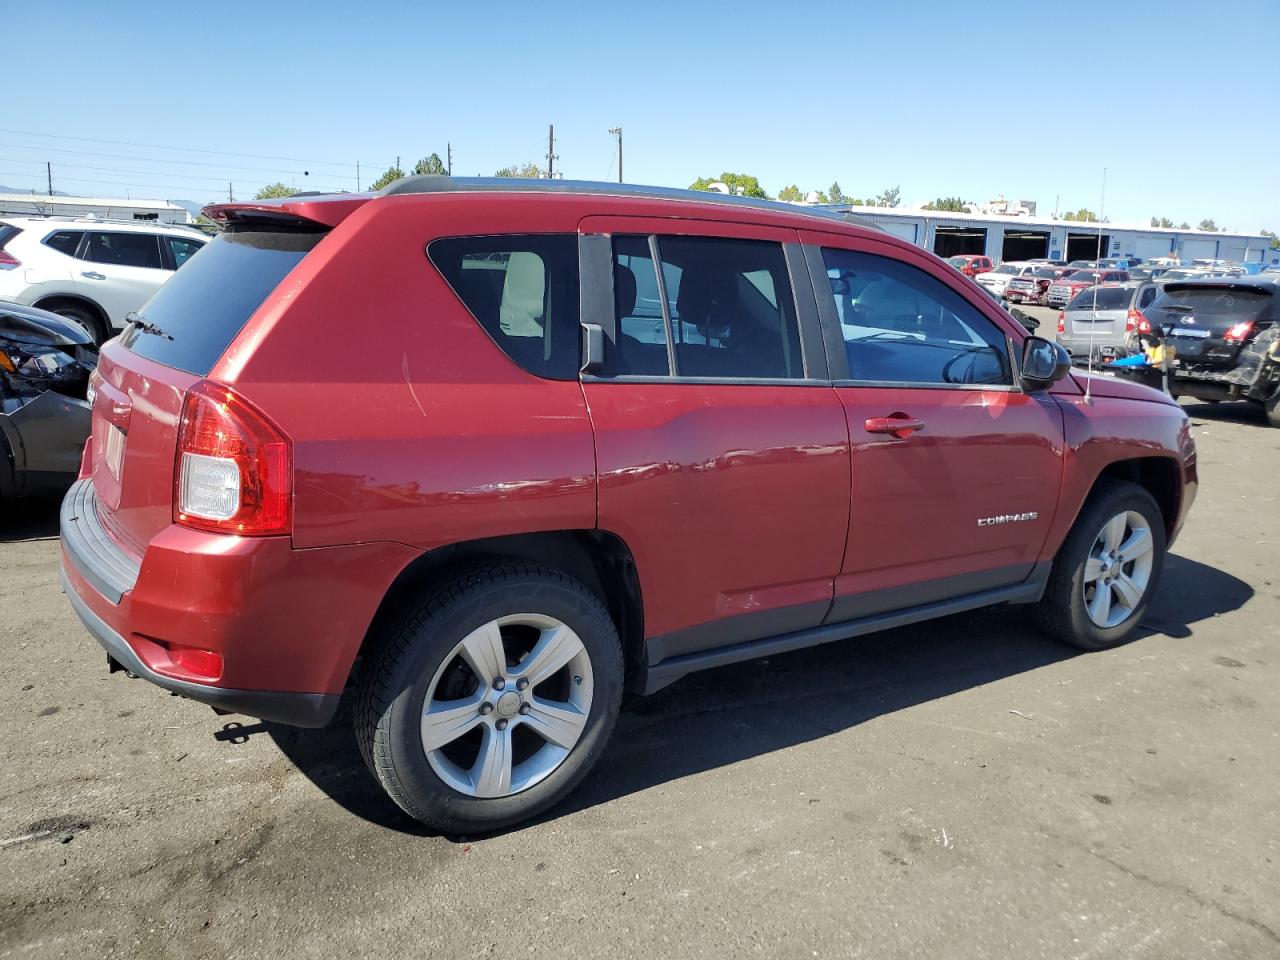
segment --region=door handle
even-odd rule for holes
[[[888,416],[869,418],[865,421],[865,429],[870,433],[887,434],[899,439],[908,439],[914,432],[925,429],[925,422],[900,412],[896,412]]]
[[[105,275],[95,271],[86,271],[81,273],[81,276],[88,279],[99,280],[104,280],[106,279]]]

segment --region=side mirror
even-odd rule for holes
[[[1070,354],[1059,344],[1041,337],[1031,336],[1024,341],[1020,374],[1020,379],[1023,389],[1027,391],[1043,390],[1065,377],[1071,367]]]

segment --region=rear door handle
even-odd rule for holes
[[[99,280],[104,280],[106,279],[105,275],[95,271],[86,271],[81,273],[81,276],[88,279]]]
[[[896,412],[888,416],[882,417],[868,418],[865,422],[865,429],[870,433],[890,435],[898,439],[908,439],[914,432],[925,429],[925,422],[900,412]]]

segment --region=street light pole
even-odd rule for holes
[[[609,129],[609,133],[615,136],[617,141],[618,182],[623,183],[623,146],[622,137],[623,131],[621,126]]]

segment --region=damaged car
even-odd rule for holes
[[[98,352],[91,336],[73,321],[41,309],[0,301],[0,501],[68,486],[76,476],[83,446],[90,431],[89,377],[96,366]]]
[[[1260,277],[1175,281],[1164,284],[1161,294],[1139,314],[1139,321],[1126,335],[1130,352],[1142,352],[1152,362],[1124,370],[1129,377],[1159,388],[1167,368],[1169,392],[1174,396],[1186,396],[1212,402],[1246,400],[1262,406],[1271,425],[1280,427],[1280,280]]]

